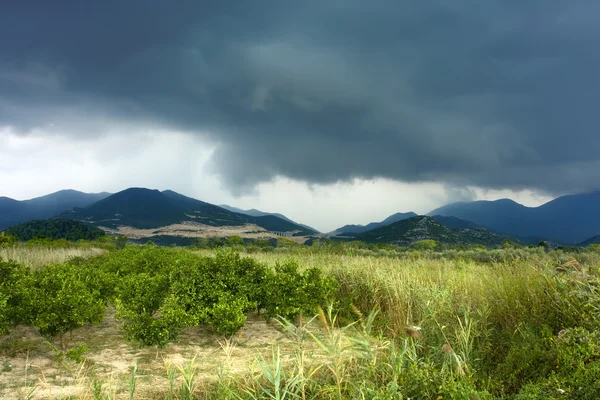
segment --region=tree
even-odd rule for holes
[[[297,243],[290,239],[282,237],[278,237],[276,240],[276,247],[281,248],[288,248],[293,247],[298,245]]]
[[[420,250],[434,250],[438,247],[438,243],[434,240],[419,240],[421,241],[414,242],[411,246],[413,249]]]
[[[4,233],[0,234],[0,247],[5,246],[11,246],[17,243],[17,238],[7,233]]]
[[[24,318],[26,314],[23,309],[25,300],[29,297],[29,287],[31,286],[29,269],[12,261],[4,262],[0,260],[0,334],[6,333],[9,327],[18,323],[25,322]]]
[[[272,249],[273,247],[273,245],[271,241],[267,239],[256,239],[251,243],[254,245],[262,249]],[[276,242],[279,244],[279,241]]]
[[[313,267],[301,273],[298,270],[298,264],[292,260],[282,264],[276,264],[275,273],[271,273],[266,279],[264,284],[265,292],[264,304],[266,320],[280,315],[291,320],[300,315],[307,315],[316,313],[319,306],[326,306],[331,299],[337,288],[337,281],[332,277],[323,276],[320,269]]]
[[[243,238],[237,235],[235,235],[228,237],[226,240],[226,245],[230,247],[243,246],[244,244]]]
[[[598,252],[600,253],[600,244],[591,244],[586,247],[591,251]]]
[[[98,323],[102,321],[105,311],[105,307],[102,300],[97,293],[92,292],[78,276],[76,267],[66,264],[60,265],[50,265],[33,273],[33,284],[30,302],[29,318],[42,335],[54,337],[59,334],[61,346],[63,346],[63,334],[88,323]]]
[[[520,248],[520,245],[509,240],[510,239],[506,239],[502,242],[501,247],[504,249],[515,249]]]
[[[202,249],[212,249],[216,248],[223,247],[224,243],[223,239],[212,237],[210,238],[197,238],[195,241],[194,245],[199,248]]]

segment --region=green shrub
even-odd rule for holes
[[[26,322],[27,311],[25,308],[25,301],[30,297],[31,277],[29,269],[11,261],[7,262],[0,260],[0,334],[7,332],[9,327],[16,324]]]
[[[243,246],[244,244],[244,240],[238,235],[232,235],[226,239],[226,245],[230,247]]]
[[[104,315],[105,307],[100,297],[89,289],[84,282],[80,280],[76,270],[68,264],[52,265],[33,272],[33,286],[31,290],[29,306],[30,311],[29,318],[38,329],[42,335],[53,336],[60,335],[61,345],[63,334],[87,323],[99,323]]]
[[[282,264],[276,264],[274,273],[269,275],[264,286],[264,299],[265,317],[268,319],[279,316],[289,319],[293,319],[300,315],[315,315],[319,306],[325,306],[333,299],[333,295],[337,287],[337,283],[333,277],[323,276],[321,270],[315,267],[308,269],[303,274],[298,271],[298,264],[294,261],[289,261]]]
[[[8,329],[10,320],[9,316],[10,310],[8,306],[8,295],[4,294],[5,293],[0,292],[0,336],[8,332]]]
[[[412,244],[411,247],[412,248],[416,250],[429,250],[433,251],[434,250],[438,247],[438,243],[434,240],[421,240]]]
[[[245,310],[248,308],[248,301],[242,297],[236,297],[228,293],[223,293],[219,299],[208,311],[208,321],[216,332],[227,337],[230,337],[244,327],[246,320]]]
[[[5,246],[11,246],[15,245],[18,241],[18,239],[14,236],[7,233],[4,233],[0,234],[0,247]]]
[[[592,332],[579,327],[562,330],[554,340],[554,349],[557,355],[554,372],[547,377],[538,376],[538,379],[524,386],[515,399],[529,399],[533,398],[546,399],[595,399],[600,398],[600,381],[598,377],[600,373],[600,331],[596,330]]]

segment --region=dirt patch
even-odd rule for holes
[[[174,236],[196,238],[220,237],[237,235],[246,238],[274,238],[278,236],[254,224],[249,224],[238,226],[211,226],[191,221],[185,221],[181,223],[169,225],[164,227],[149,229],[141,229],[129,226],[122,226],[115,228],[99,227],[110,233],[124,235],[132,239],[138,239],[161,235],[168,236]]]
[[[33,328],[19,327],[0,339],[0,399],[17,399],[26,397],[31,391],[33,399],[85,396],[95,390],[127,397],[129,379],[136,364],[136,391],[143,392],[158,387],[167,389],[169,384],[168,371],[174,371],[181,375],[181,371],[193,367],[198,380],[217,379],[219,372],[226,370],[232,373],[244,373],[250,370],[257,355],[269,353],[272,345],[290,343],[284,334],[255,314],[248,316],[247,324],[231,341],[217,335],[208,327],[198,327],[185,330],[175,342],[162,349],[154,347],[142,347],[134,343],[127,343],[118,327],[120,323],[114,319],[114,309],[109,309],[104,320],[100,325],[83,327],[66,336],[65,343],[68,348],[83,345],[89,349],[84,356],[86,361],[80,364],[67,359],[59,359],[53,347],[60,347],[56,342],[52,344],[41,337]]]
[[[248,239],[277,239],[278,235],[254,224],[249,224],[237,226],[211,226],[191,221],[185,221],[180,223],[158,228],[148,229],[142,229],[129,226],[120,226],[116,228],[100,227],[99,228],[111,234],[123,235],[131,239],[137,239],[150,238],[156,236],[169,236],[191,238],[204,238],[238,236]],[[302,245],[309,238],[305,236],[290,236],[286,238]]]

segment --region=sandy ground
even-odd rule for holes
[[[198,381],[216,379],[220,370],[232,373],[244,373],[250,371],[258,354],[268,354],[274,344],[290,343],[283,333],[256,315],[249,316],[245,328],[230,341],[226,341],[206,327],[186,329],[176,341],[162,350],[155,347],[142,347],[125,341],[114,317],[114,310],[109,309],[103,322],[97,326],[87,326],[74,331],[71,338],[65,337],[67,348],[85,344],[89,350],[83,357],[87,360],[81,364],[70,361],[58,361],[51,345],[32,328],[18,327],[6,336],[0,337],[0,399],[25,399],[31,391],[33,399],[76,397],[92,394],[93,381],[104,383],[103,390],[116,392],[118,397],[128,398],[128,383],[133,366],[137,364],[136,393],[148,392],[159,387],[167,390],[169,383],[167,371],[195,365]]]

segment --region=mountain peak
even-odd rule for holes
[[[116,228],[120,226],[129,226],[142,229],[151,229],[164,227],[185,222],[194,222],[208,226],[241,226],[249,224],[254,224],[269,231],[282,232],[295,232],[301,234],[310,234],[315,233],[299,225],[285,220],[273,215],[254,217],[229,211],[221,207],[185,196],[171,190],[160,191],[155,189],[137,188],[129,188],[110,196],[87,207],[78,209],[64,214],[65,218],[84,220],[110,228]]]
[[[406,219],[416,216],[418,215],[413,212],[409,212],[405,213],[398,212],[391,215],[382,221],[380,222],[372,222],[366,225],[356,225],[352,224],[343,226],[339,228],[334,231],[329,233],[330,236],[343,235],[352,235],[361,233],[369,231],[373,229]]]
[[[527,207],[509,199],[503,199],[492,201],[476,201],[450,204],[432,211],[427,215],[438,215],[446,217],[455,217],[472,222],[480,226],[531,242],[527,238],[541,238],[565,244],[577,244],[598,233],[600,225],[600,190],[581,194],[562,196],[537,207]]]

